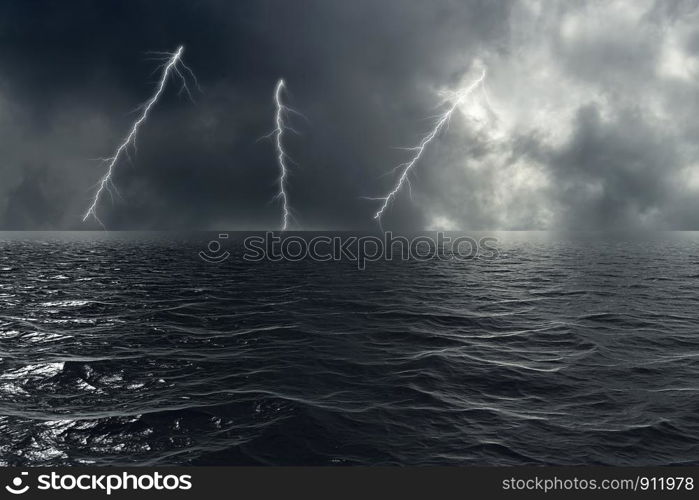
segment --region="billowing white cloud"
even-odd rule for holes
[[[528,0],[516,4],[509,16],[509,35],[506,41],[482,54],[489,69],[485,95],[463,104],[461,122],[442,137],[442,144],[423,165],[431,177],[427,190],[419,196],[428,224],[449,220],[449,227],[518,229],[535,228],[683,227],[699,223],[699,215],[683,209],[681,219],[676,205],[699,195],[696,168],[699,159],[690,130],[697,130],[699,83],[697,79],[698,15],[697,3],[684,3],[681,16],[651,1],[594,1],[579,3]]]

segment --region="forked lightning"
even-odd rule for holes
[[[283,100],[283,96],[286,86],[284,79],[280,79],[277,83],[274,94],[274,100],[276,108],[275,117],[275,127],[273,131],[265,137],[274,137],[277,156],[277,160],[280,172],[278,180],[279,189],[275,198],[281,200],[282,206],[282,231],[287,230],[290,219],[293,219],[292,211],[289,204],[287,189],[288,166],[287,162],[291,161],[290,157],[285,151],[283,142],[284,132],[288,130],[292,132],[296,132],[291,126],[287,124],[285,119],[290,113],[302,116],[299,112],[284,104]]]
[[[136,140],[138,131],[141,125],[146,121],[151,110],[160,98],[165,88],[168,79],[171,74],[176,75],[183,82],[179,92],[186,92],[191,99],[191,94],[185,74],[190,77],[198,88],[198,83],[193,72],[181,59],[185,47],[181,46],[174,53],[162,52],[153,53],[163,59],[162,73],[154,95],[140,107],[141,113],[139,117],[133,124],[129,133],[116,150],[113,156],[101,160],[108,164],[107,173],[97,183],[98,187],[92,202],[82,219],[84,223],[91,215],[103,228],[104,225],[97,214],[97,209],[101,196],[105,190],[112,195],[114,188],[112,181],[112,174],[117,164],[124,155],[128,156],[130,146],[136,147]]]
[[[476,88],[483,83],[486,75],[486,70],[484,69],[480,77],[468,86],[458,91],[451,94],[451,105],[443,114],[439,116],[431,132],[422,139],[418,146],[406,149],[417,152],[409,162],[399,165],[398,168],[402,168],[401,174],[394,188],[385,196],[371,199],[383,201],[382,205],[373,217],[380,222],[381,217],[388,206],[398,193],[405,183],[411,184],[408,177],[410,171],[421,158],[427,146],[433,141],[440,131],[449,121],[453,113]]]

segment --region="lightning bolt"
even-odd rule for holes
[[[368,199],[383,201],[382,205],[373,218],[380,222],[382,215],[390,203],[396,196],[406,182],[410,189],[410,181],[408,177],[410,171],[421,158],[426,148],[435,138],[443,127],[447,125],[453,113],[480,84],[484,81],[487,70],[483,69],[481,76],[468,86],[456,92],[450,93],[450,97],[451,105],[443,114],[439,115],[433,129],[420,142],[418,146],[403,149],[417,152],[410,161],[399,165],[396,169],[402,168],[402,172],[394,188],[386,196]]]
[[[274,137],[278,163],[280,174],[278,180],[279,190],[274,199],[280,199],[282,204],[282,231],[287,230],[290,219],[293,219],[292,211],[289,205],[288,198],[287,188],[286,184],[288,175],[288,167],[287,162],[294,162],[285,151],[283,141],[284,131],[288,130],[294,133],[298,133],[295,129],[286,123],[285,117],[289,114],[295,114],[305,118],[305,116],[283,103],[283,94],[286,89],[286,84],[284,79],[280,79],[277,83],[274,94],[274,100],[276,108],[275,117],[275,127],[270,134],[266,135],[267,138]]]
[[[196,77],[192,71],[182,60],[184,46],[179,46],[175,53],[163,52],[151,52],[156,55],[156,59],[163,61],[161,78],[152,97],[138,108],[141,112],[139,118],[134,122],[130,131],[111,157],[99,159],[108,164],[107,171],[97,184],[97,188],[92,202],[82,219],[84,223],[91,215],[103,228],[105,227],[97,214],[97,209],[102,193],[106,191],[113,197],[118,192],[112,182],[112,175],[115,168],[123,156],[129,157],[129,145],[136,149],[136,139],[140,126],[146,121],[151,110],[160,98],[165,88],[167,81],[171,74],[176,75],[182,82],[178,95],[185,91],[191,100],[192,95],[188,85],[186,75],[190,77],[198,89],[199,87]]]

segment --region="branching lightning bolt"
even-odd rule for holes
[[[97,206],[104,191],[108,192],[113,197],[118,192],[112,182],[112,174],[117,164],[123,156],[129,157],[129,145],[136,149],[136,140],[138,131],[141,125],[146,121],[151,110],[160,98],[165,88],[168,79],[171,74],[175,74],[183,83],[178,93],[186,92],[188,96],[192,98],[187,82],[186,74],[191,78],[197,88],[199,87],[196,77],[192,71],[181,59],[185,47],[181,46],[173,53],[165,52],[152,52],[158,60],[163,60],[161,78],[152,97],[138,108],[141,112],[140,116],[133,124],[129,133],[116,150],[113,156],[99,159],[108,164],[107,171],[97,184],[98,187],[91,204],[83,218],[84,223],[91,215],[103,228],[104,225],[97,214]]]
[[[283,94],[286,89],[286,85],[284,79],[280,79],[277,83],[274,94],[274,100],[276,108],[275,117],[275,129],[265,137],[274,137],[278,164],[280,172],[278,180],[279,190],[274,199],[281,199],[282,207],[282,231],[287,230],[290,219],[293,219],[292,211],[289,205],[288,198],[287,188],[286,184],[288,175],[288,167],[287,162],[293,162],[285,150],[283,142],[284,131],[288,130],[295,133],[298,133],[293,127],[287,124],[285,119],[286,115],[290,113],[305,117],[297,111],[284,104],[283,99]]]
[[[380,222],[382,215],[390,203],[396,196],[401,189],[403,185],[407,183],[410,189],[410,181],[408,177],[410,171],[421,158],[426,148],[435,138],[443,127],[447,125],[453,113],[480,84],[484,81],[486,74],[485,68],[480,77],[466,87],[450,95],[451,105],[443,114],[439,115],[437,120],[431,132],[425,136],[417,146],[405,149],[417,152],[410,161],[399,165],[396,169],[402,168],[402,172],[394,188],[386,196],[370,199],[383,201],[383,204],[373,217]]]

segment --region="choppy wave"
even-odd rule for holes
[[[696,319],[699,302],[699,238],[674,236],[669,240],[589,243],[556,239],[532,242],[526,234],[500,241],[500,257],[490,261],[378,262],[359,272],[350,262],[245,263],[235,258],[217,266],[198,259],[198,242],[145,241],[137,238],[25,240],[15,237],[0,241],[0,457],[0,464],[27,465],[74,464],[613,464],[617,465],[696,464],[699,460],[699,338]]]

